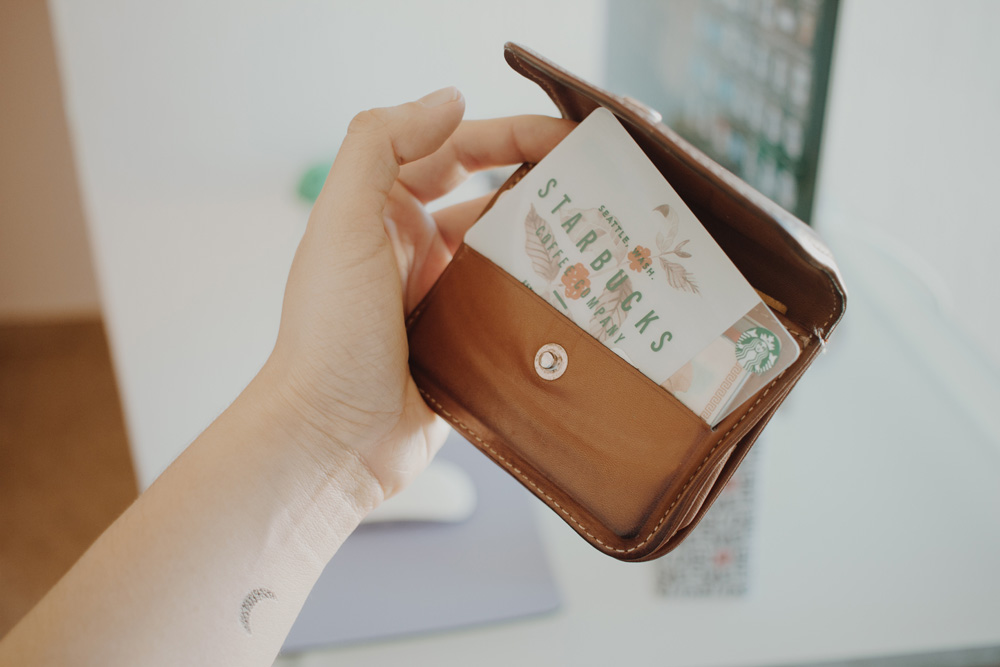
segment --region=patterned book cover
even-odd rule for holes
[[[656,585],[658,593],[665,596],[688,597],[735,597],[747,594],[750,581],[750,552],[754,525],[756,476],[760,442],[749,453],[695,530],[676,550],[657,561]]]

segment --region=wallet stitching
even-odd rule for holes
[[[560,97],[552,86],[549,80],[540,76],[531,66],[526,65],[520,56],[515,53],[514,56],[522,70],[522,75],[526,75],[532,81],[543,88],[548,92],[550,98],[559,110],[564,118],[569,118],[568,112]]]
[[[516,184],[520,182],[532,169],[527,169],[522,172],[514,179],[510,183],[509,187],[505,188],[508,190],[512,189]],[[521,166],[517,169],[520,170],[524,165]],[[528,164],[527,162],[523,164]]]
[[[654,537],[695,477],[716,450],[721,446],[743,421],[761,403],[784,372],[772,381],[750,409],[743,415],[709,451],[684,485],[651,532],[643,541],[627,549],[613,547],[594,535],[567,510],[561,506],[558,502],[482,438],[471,428],[450,412],[428,392],[418,387],[421,394],[430,401],[451,421],[469,434],[505,466],[544,496],[551,504],[575,524],[589,539],[608,551],[627,554],[640,549]]]
[[[411,327],[414,322],[425,308],[425,306],[422,302],[414,311],[407,320],[406,325],[407,328]]]
[[[832,280],[828,279],[827,282],[827,286],[834,298],[833,303],[833,307],[828,318],[821,327],[823,334],[820,338],[825,338],[827,334],[827,328],[836,316],[838,307],[839,298],[835,289],[834,288]]]

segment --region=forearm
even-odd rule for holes
[[[469,171],[492,165],[537,162],[572,129],[569,122],[539,117],[519,117],[459,127],[465,100],[449,87],[402,106],[364,111],[354,119],[313,212],[289,273],[278,340],[270,363],[245,392],[92,547],[26,618],[0,644],[0,665],[270,665],[315,580],[342,542],[383,495],[404,488],[430,461],[443,442],[448,426],[427,407],[408,372],[404,309],[417,303],[439,276],[481,207],[452,207],[432,216],[422,205],[445,194]],[[296,396],[277,401],[273,387],[296,388]],[[289,375],[284,381],[268,376],[278,367]]]
[[[87,664],[104,665],[270,665],[313,584],[333,554],[369,510],[382,500],[381,487],[358,457],[346,446],[322,442],[328,435],[310,429],[264,380],[257,379],[108,530],[52,590],[0,644],[0,663],[43,665]]]

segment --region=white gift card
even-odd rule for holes
[[[759,336],[752,341],[719,341],[761,302],[759,296],[609,110],[598,108],[488,210],[466,235],[466,243],[519,280],[547,302],[681,400],[691,395],[690,407],[712,425],[738,405],[732,400],[743,392],[744,377],[737,386],[726,385],[724,396],[716,396],[706,369],[728,369],[730,355],[750,376],[779,373],[799,352],[786,332],[768,339],[763,326],[765,359],[761,362]],[[684,388],[683,378],[672,378],[704,354],[694,369],[702,374]],[[708,413],[702,407],[707,395],[713,407]],[[744,350],[752,343],[757,351],[752,356]],[[772,316],[766,326],[782,326]]]

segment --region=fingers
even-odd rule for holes
[[[464,235],[482,212],[495,193],[489,194],[451,206],[434,213],[433,217],[448,250],[453,254],[457,250],[463,239]]]
[[[540,160],[576,126],[572,121],[532,115],[525,115],[496,119],[468,121],[463,122],[440,150],[425,158],[404,166],[399,173],[400,181],[422,202],[427,203],[447,193],[460,183],[472,172],[492,167]]]
[[[430,94],[419,100],[393,107],[374,109],[360,113],[353,119],[316,204],[316,210],[324,214],[317,217],[332,225],[382,224],[382,214],[389,192],[396,180],[401,165],[423,158],[439,149],[460,123],[464,110],[464,100],[456,88],[446,88]]]

